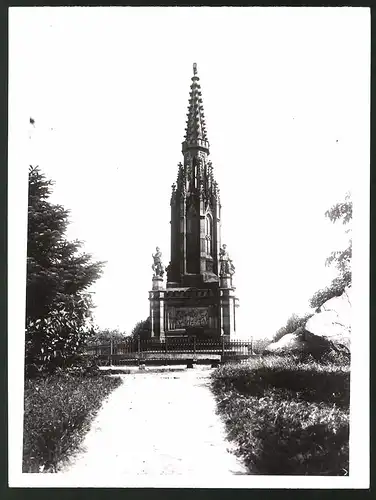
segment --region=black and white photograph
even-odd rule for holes
[[[14,7],[9,9],[8,316],[9,487],[223,488],[369,488],[369,266],[370,112],[370,8],[332,7]]]

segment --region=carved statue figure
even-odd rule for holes
[[[219,255],[220,261],[220,275],[222,276],[227,275],[231,275],[232,276],[235,272],[235,268],[227,250],[227,245],[225,244],[224,243],[220,249]]]
[[[154,272],[154,276],[157,277],[163,277],[165,270],[165,269],[162,262],[162,255],[159,247],[156,247],[156,253],[152,255],[154,262],[152,266],[152,268]]]
[[[220,260],[228,260],[228,256],[227,245],[225,244],[224,243],[220,249],[219,256],[220,256]]]

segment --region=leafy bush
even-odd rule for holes
[[[24,430],[23,457],[23,472],[56,472],[59,462],[76,449],[89,425],[104,400],[110,392],[121,384],[121,377],[107,377],[102,375],[87,377],[64,373],[52,376],[25,380]]]
[[[309,302],[310,306],[316,310],[320,309],[323,304],[327,301],[335,297],[341,296],[344,292],[347,287],[351,286],[352,279],[350,270],[333,279],[332,283],[323,289],[317,291],[311,298]]]
[[[122,332],[117,329],[107,329],[100,330],[95,330],[92,335],[88,340],[87,345],[94,345],[98,343],[107,344],[112,340],[117,341],[124,341],[127,337],[126,333]]]
[[[348,444],[349,426],[349,365],[338,366],[313,362],[309,363],[301,363],[298,358],[292,356],[288,357],[271,356],[266,358],[252,359],[249,365],[224,365],[213,373],[212,388],[217,400],[219,413],[223,416],[229,436],[237,445],[237,453],[245,462],[252,473],[267,474],[275,474],[346,475],[349,470]]]
[[[256,354],[262,354],[264,350],[271,342],[271,340],[267,338],[262,338],[264,339],[255,339],[252,344],[253,353]]]
[[[332,343],[332,349],[326,352],[320,359],[320,363],[325,365],[342,366],[350,366],[351,358],[351,354],[350,350],[348,346],[337,343]]]
[[[55,358],[50,360],[50,361],[47,365],[39,363],[28,363],[25,367],[25,374],[27,379],[38,378],[46,376],[54,373],[59,374],[64,374],[75,376],[91,376],[100,374],[99,366],[100,362],[99,356],[87,355],[77,353],[70,356],[67,363],[65,359],[61,359],[59,353],[57,353]]]
[[[278,330],[275,334],[273,338],[273,342],[277,342],[279,340],[285,335],[289,333],[293,333],[300,328],[304,328],[309,318],[313,316],[311,312],[301,317],[294,313],[288,318],[286,325]]]
[[[131,335],[133,337],[138,337],[138,336],[142,339],[147,339],[151,337],[151,320],[149,316],[146,320],[138,322],[133,329]]]

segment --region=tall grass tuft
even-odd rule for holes
[[[43,378],[25,380],[24,432],[23,449],[23,472],[56,472],[58,464],[77,448],[92,419],[109,393],[121,384],[121,378],[104,376],[82,377],[61,374]]]
[[[350,368],[348,364],[341,365],[332,363],[304,362],[293,356],[270,356],[251,359],[248,365],[224,365],[213,373],[212,388],[218,402],[218,411],[225,421],[229,437],[237,444],[237,453],[249,468],[250,473],[263,474],[316,475],[347,475],[349,471],[349,392]]]

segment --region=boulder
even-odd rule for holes
[[[324,303],[321,307],[307,322],[305,328],[310,333],[334,342],[336,344],[341,344],[350,347],[351,327],[351,305],[352,291],[351,287],[347,287],[341,296],[333,298]]]
[[[279,340],[268,345],[262,354],[290,354],[297,353],[312,354],[314,357],[319,358],[323,355],[331,350],[333,345],[330,341],[320,336],[317,336],[307,331],[302,326],[293,333],[286,334]]]

